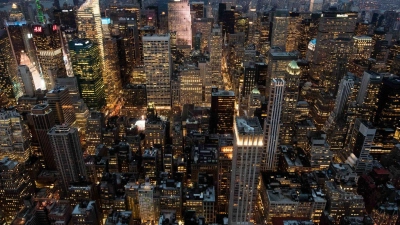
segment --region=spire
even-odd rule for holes
[[[37,11],[37,22],[41,24],[45,23],[44,22],[44,18],[42,4],[41,6],[40,0],[35,0],[36,7]]]

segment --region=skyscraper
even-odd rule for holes
[[[189,1],[187,0],[176,0],[168,2],[168,27],[169,31],[176,31],[177,35],[177,45],[187,45],[192,46],[192,36],[190,8]]]
[[[221,27],[220,27],[216,24],[215,24],[211,31],[210,38],[210,62],[211,70],[212,76],[211,74],[212,85],[218,87],[222,87],[221,65],[222,51],[222,46],[223,42],[222,35]]]
[[[52,170],[56,170],[57,168],[49,137],[47,134],[50,129],[55,125],[55,116],[53,111],[48,104],[38,104],[33,107],[31,113],[28,118],[33,121],[34,127],[34,133],[35,131],[40,145],[42,156],[43,156],[46,168]]]
[[[146,76],[147,102],[149,103],[153,103],[157,109],[165,109],[167,110],[171,108],[171,89],[170,85],[172,66],[171,57],[170,36],[168,33],[163,35],[147,35],[143,37],[143,45],[144,63]]]
[[[62,47],[60,30],[58,25],[54,24],[48,24],[44,25],[32,25],[33,33],[33,38],[36,49],[37,56],[43,76],[47,90],[52,90],[55,86],[55,81],[57,77],[62,77],[66,76],[66,70],[63,57],[63,52]]]
[[[11,44],[8,37],[6,30],[0,30],[0,47],[2,50],[0,53],[0,96],[3,95],[7,102],[12,102],[16,100],[14,99],[22,94],[20,90],[20,84],[18,80],[17,71],[17,63],[14,57],[9,53],[12,52]]]
[[[78,34],[79,38],[86,38],[93,42],[98,44],[99,47],[100,59],[104,59],[103,38],[102,27],[101,16],[100,11],[99,0],[86,0],[79,8],[76,15]]]
[[[232,134],[232,128],[234,123],[235,105],[235,95],[233,91],[214,90],[212,93],[211,106],[210,125],[209,129],[211,133],[226,134]]]
[[[55,121],[56,124],[61,124],[66,123],[70,125],[75,122],[75,116],[74,109],[71,97],[69,93],[69,89],[64,87],[57,87],[51,90],[46,94],[47,102],[54,113]]]
[[[372,169],[372,163],[373,159],[371,155],[369,154],[373,144],[374,137],[376,132],[376,128],[374,128],[370,122],[365,120],[360,119],[356,119],[353,129],[350,134],[350,142],[348,146],[343,153],[346,153],[342,156],[341,154],[342,160],[346,160],[343,158],[347,157],[346,162],[355,167],[355,172],[359,175],[370,172]]]
[[[268,104],[268,115],[264,122],[264,147],[262,156],[261,169],[263,171],[276,171],[278,164],[279,151],[278,153],[279,140],[279,136],[281,124],[281,119],[282,105],[285,88],[286,82],[280,78],[272,79],[269,97]]]
[[[283,50],[285,50],[286,46],[286,41],[288,33],[289,17],[289,11],[287,10],[277,10],[274,15],[273,19],[273,23],[271,39],[271,46],[275,47],[279,47]]]
[[[263,147],[263,132],[260,124],[258,118],[248,118],[238,117],[235,119],[234,130],[234,144],[232,164],[231,182],[230,187],[229,214],[229,223],[233,225],[244,224],[251,224],[253,221],[254,206],[257,198],[257,188],[260,169],[261,156]]]
[[[56,125],[48,131],[48,133],[55,160],[56,165],[61,176],[62,188],[64,192],[67,192],[69,183],[73,182],[77,182],[83,180],[86,175],[86,170],[83,158],[83,154],[81,146],[77,129],[66,125]]]
[[[24,95],[31,96],[31,97],[34,96],[34,93],[36,89],[32,75],[28,66],[24,65],[20,65],[19,67],[18,65],[18,75],[22,82],[22,90]]]
[[[386,127],[397,128],[400,126],[400,111],[398,110],[400,107],[399,97],[400,95],[400,76],[393,76],[391,77],[387,77],[383,78],[382,86],[378,96],[377,111],[374,119],[374,123],[378,125],[382,125]]]
[[[87,120],[86,140],[87,146],[87,150],[88,154],[94,155],[96,147],[103,142],[102,136],[103,128],[104,128],[103,121],[103,114],[99,112],[90,112],[90,116]]]
[[[72,64],[74,73],[78,80],[78,85],[80,94],[82,98],[87,105],[91,109],[101,109],[104,105],[105,101],[104,86],[102,75],[101,59],[98,44],[95,43],[87,39],[76,39],[69,42],[69,46]]]

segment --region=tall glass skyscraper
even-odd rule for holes
[[[101,109],[104,105],[105,101],[104,90],[104,85],[102,77],[102,73],[101,60],[100,52],[97,44],[87,39],[76,39],[69,42],[69,46],[72,64],[74,73],[77,78],[78,82],[79,91],[82,98],[89,108],[94,109]]]

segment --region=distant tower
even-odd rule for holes
[[[214,25],[210,37],[210,59],[212,78],[212,85],[221,88],[222,86],[221,66],[222,52],[222,46],[223,42],[221,26],[220,28],[218,25]]]
[[[51,148],[51,145],[49,137],[46,133],[55,125],[55,121],[54,112],[48,104],[40,104],[34,106],[31,111],[30,118],[29,119],[33,121],[34,126],[34,130],[38,138],[41,150],[45,163],[47,169],[53,170],[57,169],[53,152]]]
[[[257,197],[257,188],[260,169],[261,156],[263,148],[263,132],[260,124],[258,118],[249,118],[237,117],[235,120],[235,125],[233,126],[235,134],[231,178],[229,208],[229,224],[235,225],[242,224],[248,224],[253,219],[254,207]]]
[[[44,24],[45,20],[44,22],[43,8],[40,2],[40,0],[35,0],[35,2],[37,13],[37,22],[40,24]]]
[[[147,35],[143,37],[143,44],[144,64],[147,83],[146,85],[147,93],[147,103],[154,103],[156,109],[164,109],[169,110],[171,107],[171,90],[170,83],[172,67],[171,52],[170,41],[170,37],[169,33],[164,35]]]
[[[61,176],[62,188],[65,193],[68,189],[69,183],[81,181],[86,174],[86,170],[85,165],[83,158],[83,154],[77,129],[69,126],[63,125],[56,125],[48,131],[48,133],[56,163],[59,172]]]
[[[175,0],[168,2],[168,27],[169,31],[176,31],[177,35],[177,45],[188,45],[192,46],[192,37],[191,18],[189,0]]]
[[[278,152],[279,140],[279,136],[281,124],[281,118],[283,98],[286,84],[284,80],[280,78],[273,78],[271,84],[268,105],[268,116],[264,122],[264,150],[262,155],[261,170],[264,171],[276,171],[278,164],[278,158],[279,154]]]

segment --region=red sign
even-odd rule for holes
[[[34,26],[33,31],[35,33],[41,33],[42,31],[42,27],[40,26]]]
[[[57,30],[57,25],[53,25],[52,30],[55,31]]]

